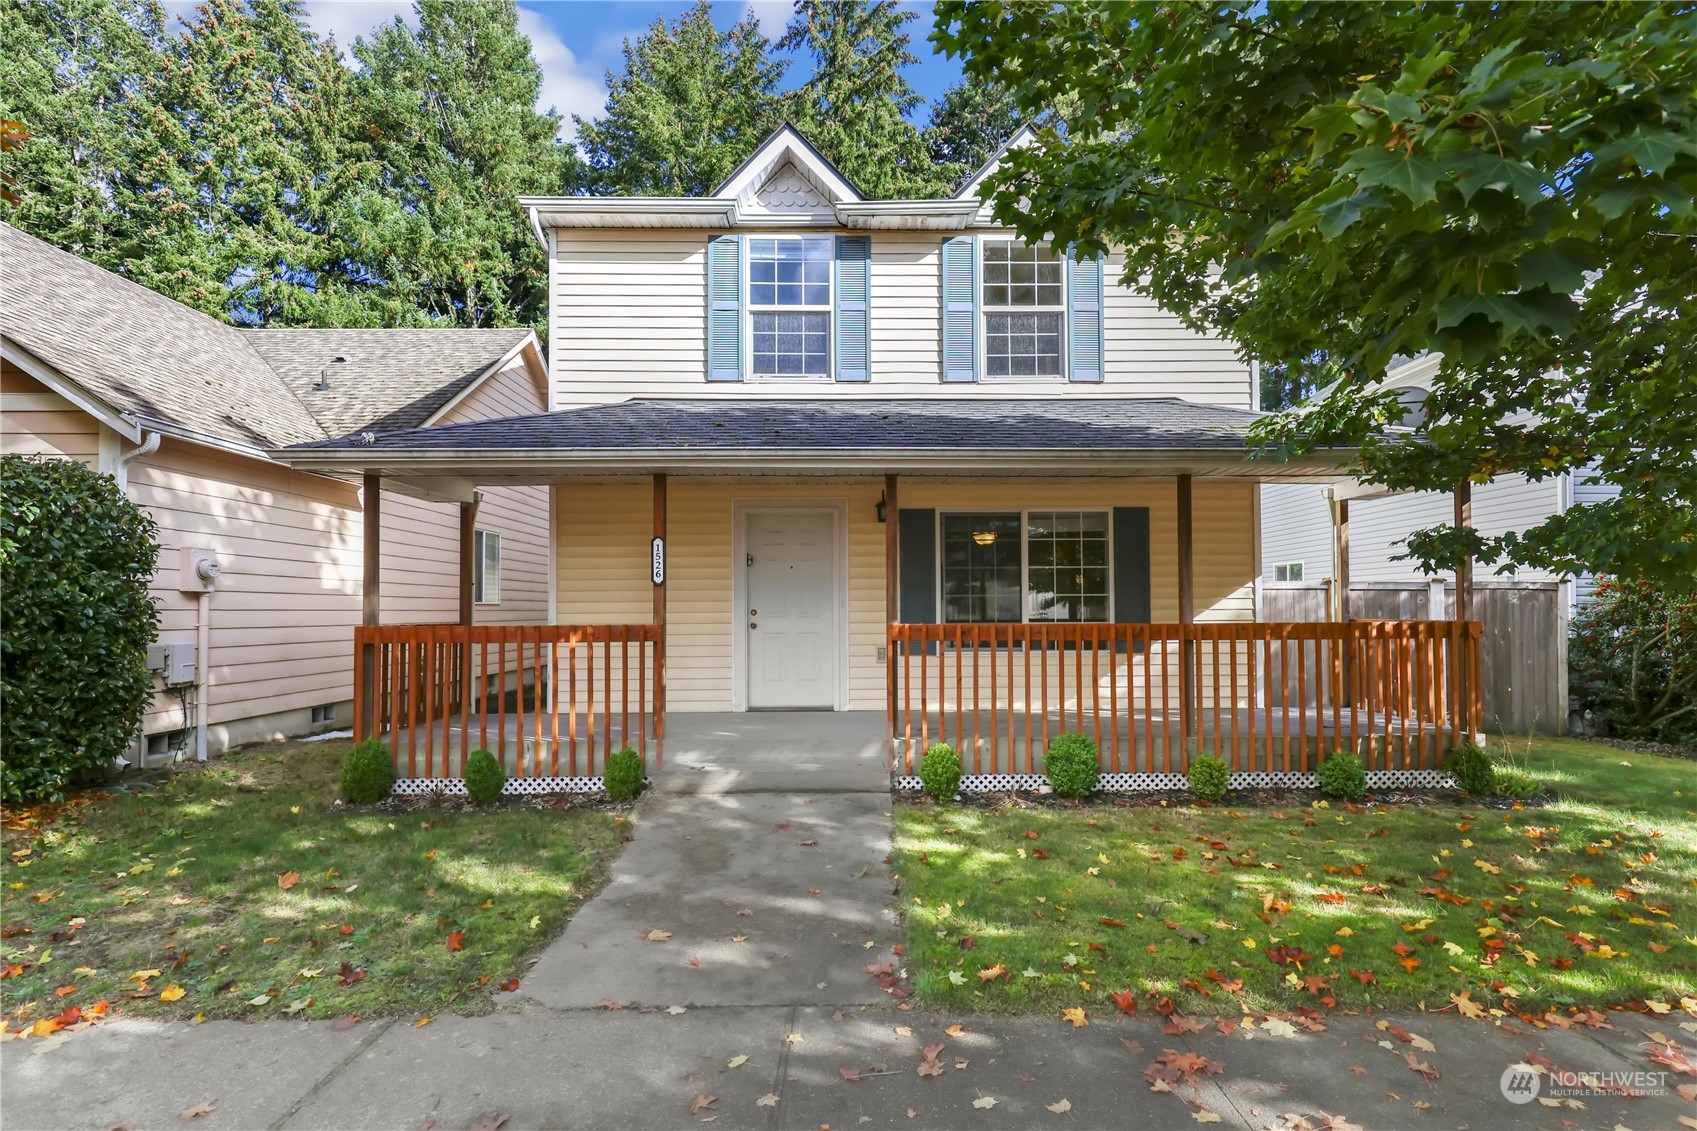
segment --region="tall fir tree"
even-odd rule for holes
[[[715,29],[709,0],[701,0],[672,25],[659,18],[646,33],[624,45],[624,72],[607,74],[608,97],[603,117],[577,120],[578,142],[588,159],[592,190],[614,194],[695,195],[711,192],[783,119],[783,100],[777,89],[788,64],[771,56],[768,42],[752,12],[725,33]]]
[[[946,193],[950,178],[933,163],[921,133],[905,116],[923,103],[902,71],[917,62],[904,28],[917,14],[900,10],[894,0],[800,0],[778,47],[806,53],[813,61],[813,75],[792,95],[793,117],[808,139],[870,198],[932,197]]]
[[[1019,130],[1025,118],[1012,93],[1000,84],[962,80],[949,88],[931,109],[929,121],[923,135],[928,153],[940,173],[956,188],[982,166]]]
[[[336,222],[347,254],[344,277],[371,293],[367,312],[392,324],[417,311],[434,324],[544,326],[546,313],[545,263],[516,199],[520,194],[569,192],[582,181],[582,167],[574,149],[556,143],[559,115],[535,110],[542,79],[512,0],[483,3],[419,0],[417,31],[396,20],[354,46],[360,66],[352,91],[358,130],[349,154],[372,173],[360,190],[346,195]]]

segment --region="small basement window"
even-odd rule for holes
[[[1293,562],[1291,563],[1282,563],[1275,566],[1274,581],[1304,581],[1304,562]]]
[[[499,533],[480,529],[474,532],[474,561],[473,598],[475,604],[499,604],[501,600],[501,572],[502,538]]]
[[[311,707],[311,725],[334,723],[336,716],[336,704],[330,704]]]

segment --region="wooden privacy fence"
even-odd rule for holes
[[[1483,626],[1479,667],[1484,730],[1565,734],[1567,723],[1567,654],[1569,625],[1562,586],[1555,581],[1490,580],[1473,582],[1470,612]],[[1349,616],[1366,620],[1427,620],[1453,616],[1454,584],[1413,581],[1352,582],[1348,595]],[[1331,581],[1262,583],[1259,621],[1332,621],[1337,598]]]
[[[601,773],[608,755],[628,745],[646,759],[652,732],[658,757],[664,705],[662,628],[648,624],[579,626],[475,626],[423,624],[355,628],[355,738],[385,738],[400,778],[459,778],[469,753],[482,748],[493,752],[512,778],[592,777]]]
[[[1049,741],[1063,732],[1084,732],[1098,744],[1103,773],[1184,773],[1194,751],[1217,753],[1237,772],[1310,772],[1321,755],[1340,749],[1357,751],[1369,770],[1434,769],[1447,749],[1467,740],[1479,727],[1479,623],[1447,621],[1355,621],[1347,623],[1077,624],[896,624],[889,626],[890,727],[896,774],[913,775],[925,750],[939,741],[956,747],[969,774],[1037,773]]]

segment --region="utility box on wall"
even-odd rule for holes
[[[192,642],[164,644],[164,665],[162,677],[167,686],[175,686],[191,684],[196,681],[197,653],[196,645]]]

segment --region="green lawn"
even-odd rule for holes
[[[602,882],[627,833],[620,817],[598,811],[348,811],[334,805],[339,767],[349,743],[331,740],[235,755],[113,794],[44,814],[7,813],[2,955],[6,966],[0,992],[11,1028],[104,1000],[130,1014],[184,1018],[428,1014],[434,1011],[478,1012]]]
[[[1126,990],[1145,1011],[1167,995],[1182,1012],[1361,1006],[1443,1009],[1453,998],[1518,1014],[1580,1004],[1598,1005],[1697,996],[1697,764],[1576,741],[1521,742],[1519,761],[1560,799],[1546,807],[1499,811],[1461,802],[1400,809],[1338,803],[1285,809],[1118,808],[994,810],[925,805],[897,806],[895,858],[908,925],[907,964],[920,1000],[948,1008],[1029,1011],[1074,1007],[1110,1012]]]

